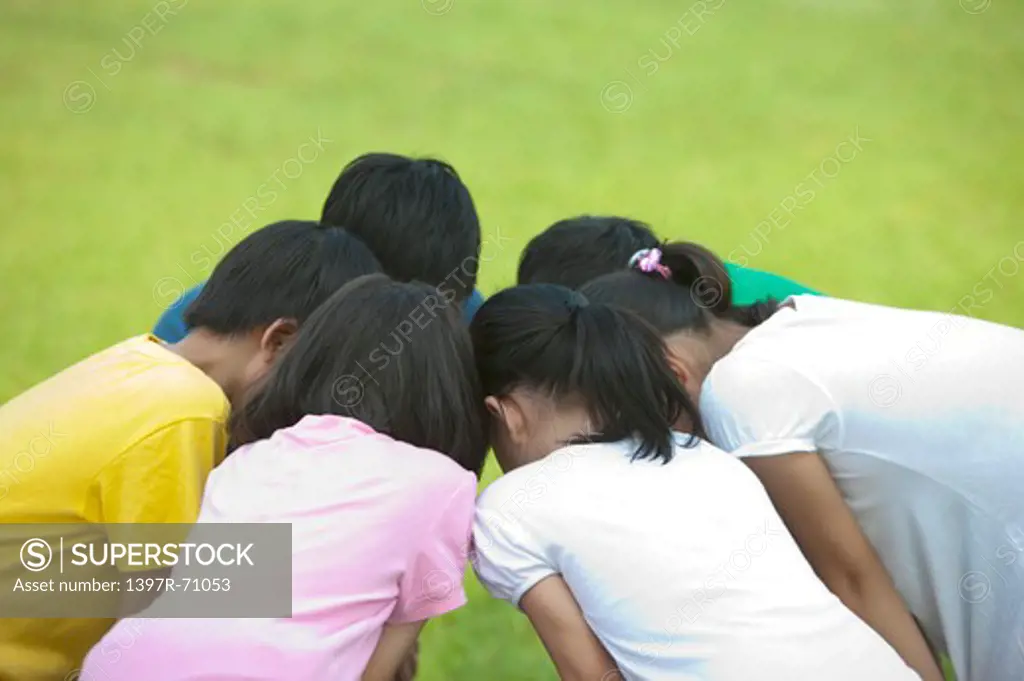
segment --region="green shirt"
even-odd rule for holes
[[[777,275],[762,271],[743,267],[726,263],[725,266],[733,287],[733,305],[749,305],[768,298],[772,298],[780,301],[790,296],[802,294],[821,295],[820,293],[797,283]]]

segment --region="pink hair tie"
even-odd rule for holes
[[[666,266],[661,264],[662,253],[660,249],[656,248],[638,250],[632,257],[629,262],[629,267],[636,268],[645,273],[657,273],[663,278],[667,280],[671,279],[672,271]]]

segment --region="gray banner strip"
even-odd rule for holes
[[[193,525],[157,524],[0,524],[0,617],[31,618],[113,618],[135,613],[146,603],[150,604],[138,616],[150,618],[244,618],[291,617],[292,598],[292,533],[290,524],[199,524]]]

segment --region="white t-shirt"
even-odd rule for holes
[[[633,443],[574,445],[556,451],[544,459],[512,471],[490,485],[478,500],[474,531],[476,572],[491,594],[514,604],[541,579],[558,573],[570,587],[589,624],[628,680],[773,681],[907,681],[919,678],[878,635],[841,604],[816,577],[776,513],[761,484],[742,462],[704,442],[693,448],[676,447],[672,462],[632,461]]]
[[[948,314],[902,310],[813,296],[796,296],[770,319],[750,332],[712,369],[703,386],[700,407],[710,437],[717,445],[741,457],[819,451],[847,501],[933,645],[951,656],[960,681],[1009,681],[1024,678],[1024,331]]]

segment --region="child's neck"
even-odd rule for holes
[[[664,340],[677,357],[685,358],[684,362],[688,370],[687,389],[693,395],[699,393],[700,387],[714,365],[729,353],[742,338],[749,332],[750,328],[732,321],[714,320],[706,331],[683,331],[669,336]]]
[[[710,345],[710,355],[712,359],[711,366],[733,350],[736,344],[745,337],[752,328],[732,321],[724,320],[716,320],[711,324]]]
[[[232,405],[236,405],[243,392],[243,381],[241,377],[244,371],[246,351],[242,346],[248,342],[244,339],[231,339],[202,328],[191,331],[184,339],[175,344],[167,345],[168,349],[197,367],[219,386]]]

